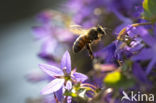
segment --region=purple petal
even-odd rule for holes
[[[45,95],[56,92],[57,91],[64,85],[65,80],[63,79],[55,79],[49,83],[46,87],[42,89],[41,94],[44,95]]]
[[[139,33],[145,43],[146,43],[150,46],[153,46],[154,43],[156,43],[155,40],[149,33],[146,29],[142,27],[138,27],[139,30],[140,28],[140,33]]]
[[[145,74],[145,70],[144,72],[143,69],[139,64],[135,63],[134,62],[133,69],[133,73],[136,78],[142,82],[148,84],[150,84],[150,82]]]
[[[64,85],[62,89],[63,93],[67,90],[71,90],[72,88],[72,82],[68,80],[66,83],[66,85]]]
[[[155,39],[151,36],[150,35],[149,33],[148,36],[144,36],[142,37],[144,42],[148,44],[148,45],[152,47],[154,43],[155,45],[156,43]]]
[[[73,33],[72,35],[69,31],[70,30],[59,28],[58,27],[56,33],[60,35],[57,35],[58,40],[61,42],[68,42],[72,41],[73,37]],[[62,33],[63,33],[63,34],[62,35]]]
[[[56,96],[59,101],[62,101],[63,97],[63,87],[60,88],[62,89],[60,89],[56,92],[55,93]]]
[[[81,73],[75,72],[73,75],[75,79],[79,82],[81,82],[79,81],[83,82],[89,78],[85,75]]]
[[[69,73],[71,72],[71,60],[70,55],[68,51],[66,51],[63,56],[62,60],[61,61],[61,69],[62,69],[66,68],[66,72]]]
[[[126,23],[131,24],[132,23],[132,19],[131,21],[130,19],[125,17],[117,10],[115,9],[117,8],[112,8],[113,13],[122,21]]]
[[[148,75],[151,71],[153,67],[153,66],[156,62],[156,59],[153,59],[148,65],[147,69],[146,70],[146,74]]]
[[[72,88],[72,82],[68,80],[65,87],[64,85],[63,88],[63,94],[67,88],[68,91],[69,90],[73,89]],[[67,101],[67,103],[71,103],[72,99],[72,97],[70,96],[68,96]],[[65,96],[64,95],[64,97],[65,97]]]
[[[51,38],[47,39],[47,40],[43,42],[40,52],[40,54],[45,55],[43,56],[48,55],[52,55],[56,48],[58,43],[55,39],[49,39]]]
[[[154,35],[156,39],[156,23],[154,26]]]
[[[152,49],[148,49],[144,48],[139,54],[133,57],[132,56],[132,60],[136,61],[137,60],[147,60],[153,57],[152,56],[151,53],[152,55]]]
[[[72,101],[72,97],[70,96],[68,96],[67,101],[67,103],[71,103]]]
[[[43,72],[44,72],[53,77],[56,76],[60,76],[64,75],[63,71],[57,67],[51,65],[43,64],[39,64],[39,66]]]
[[[72,88],[72,82],[68,80],[66,84],[66,88],[67,90],[71,90]]]
[[[132,38],[137,34],[138,30],[136,29],[137,28],[131,25],[128,25],[126,29],[127,29],[127,34]]]
[[[37,15],[37,19],[42,23],[48,23],[51,19],[52,17],[51,12],[47,11],[43,11],[45,12],[41,12],[41,13]]]
[[[43,27],[35,26],[37,27],[34,27],[32,28],[35,36],[37,39],[41,39],[41,38],[46,36],[47,32],[45,28]]]

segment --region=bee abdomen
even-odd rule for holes
[[[74,42],[73,49],[74,53],[77,53],[83,49],[86,43],[85,39],[87,38],[84,37],[81,37],[77,38],[78,39]]]

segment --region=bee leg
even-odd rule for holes
[[[94,57],[91,46],[90,44],[86,44],[86,49],[88,50],[89,56],[92,58],[90,59],[94,59]]]

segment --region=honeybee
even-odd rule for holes
[[[94,56],[92,51],[91,44],[96,43],[100,41],[103,35],[106,35],[105,28],[101,27],[103,26],[98,25],[97,27],[94,27],[87,29],[80,28],[82,27],[77,25],[76,26],[72,26],[70,30],[72,33],[80,35],[75,41],[73,45],[73,49],[72,47],[74,53],[78,53],[79,52],[84,48],[85,48],[88,50],[89,56],[92,58],[90,59],[94,59]]]

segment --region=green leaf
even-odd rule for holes
[[[154,22],[156,21],[156,0],[144,0],[143,3],[144,13],[143,14],[143,18],[151,21]]]

